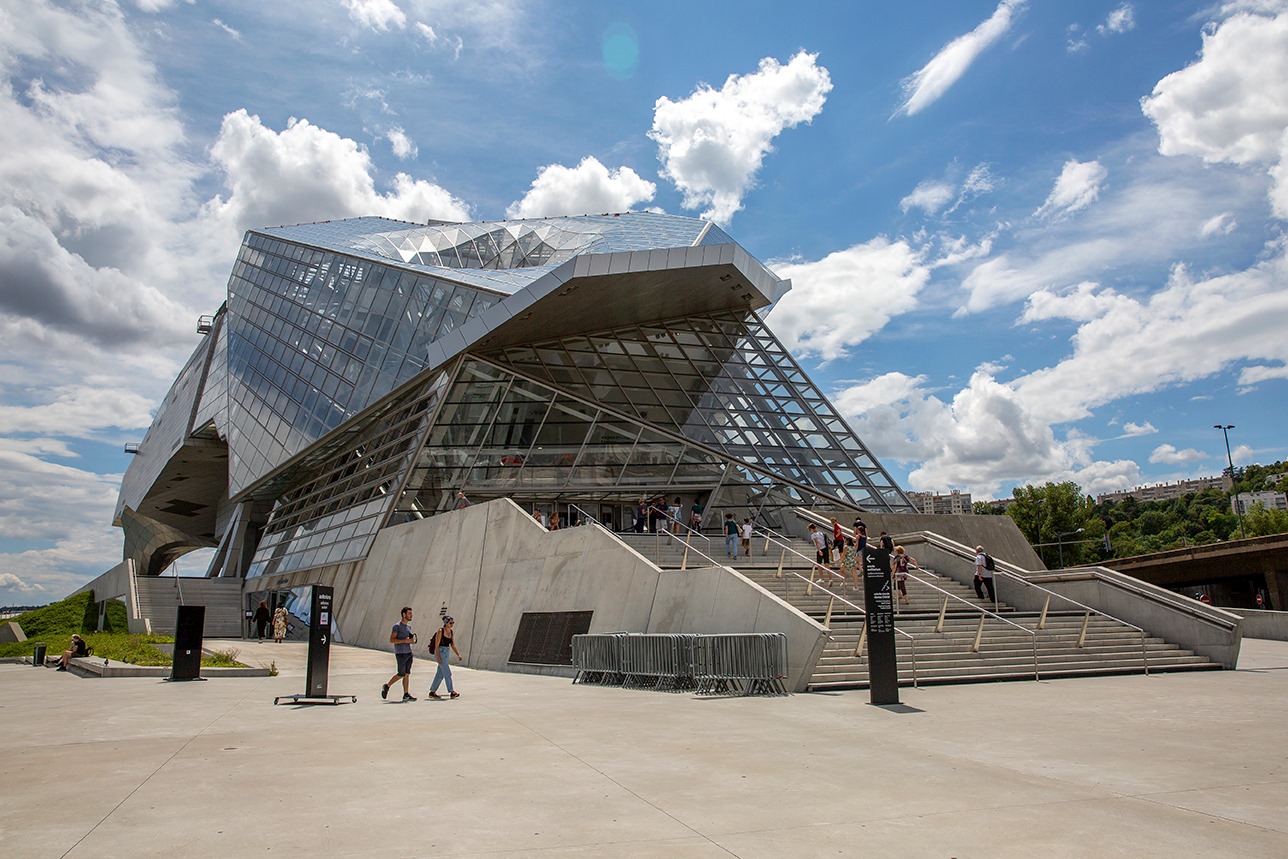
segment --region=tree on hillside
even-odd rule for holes
[[[1248,538],[1278,534],[1288,532],[1288,511],[1276,509],[1268,509],[1261,503],[1256,503],[1243,517],[1244,532]],[[1229,539],[1236,539],[1239,535],[1237,524]]]
[[[1102,558],[1101,544],[1105,530],[1104,523],[1096,514],[1095,501],[1082,495],[1080,487],[1071,480],[1059,483],[1049,482],[1040,487],[1031,485],[1014,488],[1015,503],[1008,508],[1007,512],[1049,567],[1057,564],[1062,553],[1065,567],[1097,562]]]

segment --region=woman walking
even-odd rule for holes
[[[443,622],[443,627],[437,631],[431,644],[431,649],[437,658],[438,668],[427,697],[433,699],[442,699],[436,691],[445,679],[450,698],[454,699],[460,696],[454,689],[450,665],[450,656],[454,652],[459,662],[461,656],[454,639],[454,619],[450,616],[445,616]]]
[[[274,612],[272,622],[274,639],[275,643],[281,643],[286,636],[288,623],[286,610],[283,606],[279,606]]]
[[[893,568],[895,580],[900,602],[904,604],[910,604],[907,592],[908,567],[919,568],[914,558],[906,553],[903,546],[895,546],[893,560]]]
[[[853,538],[845,537],[842,546],[842,554],[838,565],[843,581],[848,577],[852,582],[853,590],[859,590],[858,565],[858,555]]]

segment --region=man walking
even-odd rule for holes
[[[996,603],[996,596],[993,582],[995,566],[994,560],[984,550],[983,546],[976,546],[977,555],[975,560],[976,570],[974,581],[974,587],[979,599],[984,599],[982,587],[987,587],[989,601]]]
[[[393,644],[397,665],[397,672],[387,683],[382,685],[381,692],[382,699],[387,699],[389,690],[401,677],[403,689],[402,701],[407,702],[417,700],[409,691],[410,678],[413,659],[412,647],[416,642],[416,636],[409,625],[414,615],[411,607],[404,607],[401,611],[401,621],[393,626],[389,640]]]
[[[724,519],[724,530],[726,541],[726,552],[729,557],[737,560],[738,554],[738,542],[739,528],[732,512],[726,512]]]

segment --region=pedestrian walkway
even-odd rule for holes
[[[460,670],[458,701],[383,702],[377,694],[393,663],[391,654],[337,646],[331,652],[330,692],[358,695],[358,703],[324,707],[273,706],[273,697],[302,691],[305,646],[246,643],[243,657],[276,661],[280,675],[171,684],[151,679],[84,679],[30,666],[0,665],[0,841],[13,857],[221,857],[306,852],[311,856],[739,857],[853,855],[936,857],[1281,857],[1288,854],[1288,775],[1278,714],[1288,696],[1288,642],[1245,640],[1239,670],[903,689],[901,706],[873,707],[861,691],[760,698],[717,699],[571,684],[568,679]],[[424,692],[433,674],[419,661],[412,691]]]

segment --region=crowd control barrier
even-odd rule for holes
[[[574,683],[593,684],[675,691],[692,690],[699,694],[787,695],[784,679],[787,662],[786,636],[780,633],[721,634],[711,635],[606,633],[573,636]]]

